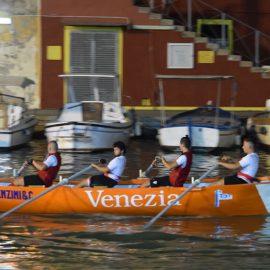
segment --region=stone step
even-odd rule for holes
[[[151,12],[151,8],[149,7],[143,7],[139,6],[138,9],[139,12],[142,13],[150,13]]]
[[[230,53],[228,49],[220,48],[217,50],[217,55],[222,55],[220,56],[224,55],[222,56],[228,56]]]
[[[266,72],[270,72],[270,66],[268,65],[264,65],[260,67]]]
[[[228,58],[229,61],[241,61],[241,56],[239,55],[229,55]]]
[[[264,71],[261,67],[251,67],[250,70],[251,72],[256,73],[260,73]]]
[[[196,37],[196,33],[191,31],[184,31],[182,34],[183,37],[188,38],[195,38]]]
[[[208,38],[204,37],[195,37],[194,41],[196,42],[194,43],[207,43],[208,42]]]
[[[164,19],[160,20],[160,25],[166,26],[170,26],[174,25],[174,21],[169,19]]]
[[[270,79],[270,71],[268,72],[263,72],[261,75],[263,79]]]
[[[161,20],[162,19],[162,15],[159,13],[150,13],[149,16],[150,19],[154,19]]]
[[[252,67],[253,65],[254,64],[250,61],[240,61],[240,67]]]
[[[219,45],[215,43],[207,43],[206,47],[209,49],[214,50],[212,51],[217,51],[219,49]]]
[[[176,27],[176,31],[183,32],[185,31],[185,27],[180,25],[177,25]]]

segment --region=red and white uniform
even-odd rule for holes
[[[49,154],[45,160],[42,162],[46,165],[47,169],[48,170],[44,170],[38,171],[38,175],[44,182],[46,187],[47,187],[51,186],[56,177],[61,165],[61,157],[59,153],[55,153],[53,154]]]
[[[119,181],[121,176],[122,176],[123,172],[125,168],[126,162],[126,157],[124,156],[118,156],[111,160],[107,166],[109,168],[110,172],[105,174],[104,175],[116,181]]]
[[[256,153],[252,153],[243,157],[239,162],[239,163],[242,168],[237,174],[237,177],[242,179],[248,183],[250,183],[255,177],[258,170],[259,164],[259,157]]]
[[[170,182],[172,186],[178,187],[182,187],[187,178],[188,174],[189,174],[192,162],[192,153],[193,152],[189,151],[184,153],[176,160],[176,162],[178,166],[172,170],[172,171],[169,176]]]

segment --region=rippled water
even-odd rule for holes
[[[223,269],[227,268],[236,269],[269,269],[270,235],[270,216],[218,218],[162,218],[149,230],[144,230],[143,225],[148,221],[150,217],[126,217],[98,215],[49,215],[25,215],[13,214],[1,221],[0,232],[0,269],[128,269]],[[139,169],[146,169],[155,155],[164,154],[168,159],[176,157],[178,153],[161,152],[156,141],[134,141],[130,145],[127,155],[127,168],[125,172],[126,178],[137,177]],[[47,143],[43,140],[34,140],[28,147],[7,153],[0,153],[0,176],[3,177],[12,175],[12,168],[19,168],[25,158],[43,159]],[[84,168],[92,162],[102,158],[110,159],[113,155],[109,152],[86,154],[75,154],[67,153],[63,154],[63,164],[60,175],[67,176]],[[191,176],[198,177],[205,171],[214,166],[219,155],[195,153]],[[260,170],[259,175],[270,175],[270,161],[268,153],[260,151]],[[241,154],[240,148],[225,152],[239,158]],[[228,170],[217,170],[209,176],[231,174]],[[157,168],[152,171],[152,175],[160,175],[166,172],[161,168]],[[25,174],[34,172],[28,169]]]

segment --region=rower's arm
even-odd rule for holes
[[[107,166],[99,166],[95,164],[91,164],[92,167],[103,173],[107,173],[111,171],[110,170]]]
[[[223,155],[220,160],[224,162],[237,163],[238,161],[239,160],[231,157],[232,156]]]
[[[167,160],[163,158],[161,159],[164,166],[169,170],[173,169],[178,166],[176,162],[177,161],[165,161]]]
[[[239,162],[230,163],[219,161],[218,164],[228,169],[233,169],[231,170],[236,169],[240,169],[242,168]]]
[[[37,169],[39,171],[47,170],[47,166],[42,162],[40,162],[33,160],[32,163],[33,167]]]

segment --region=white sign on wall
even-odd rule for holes
[[[192,43],[168,43],[167,48],[167,68],[170,69],[190,69],[194,67],[194,44]]]

